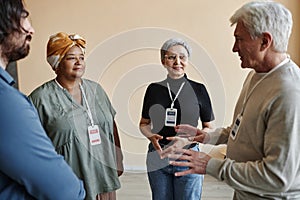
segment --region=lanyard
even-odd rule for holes
[[[82,83],[79,83],[80,89],[82,93],[84,100],[87,106],[87,112],[91,122],[91,125],[94,126],[94,122],[93,120],[91,111],[87,100],[86,95],[81,84]],[[55,80],[55,81],[60,88],[64,90],[66,89],[62,88],[64,87],[60,85],[56,79]]]
[[[167,81],[167,85],[170,98],[172,101],[171,105],[171,109],[173,109],[174,103],[177,98],[178,98],[179,94],[181,91],[185,83],[185,82],[182,83],[174,99],[173,99],[170,88],[169,84]]]
[[[94,126],[94,122],[92,116],[91,110],[88,103],[86,96],[86,95],[81,84],[82,83],[79,84],[80,88],[81,91],[85,102],[87,107],[87,112],[91,122],[91,125]]]
[[[63,86],[60,85],[56,79],[54,79],[56,83],[60,88],[64,90]]]
[[[289,57],[287,58],[278,65],[271,70],[271,71],[267,73],[258,81],[257,82],[251,89],[248,94],[247,93],[244,99],[241,113],[242,116],[247,102],[249,99],[249,98],[257,86],[267,77],[275,71],[285,64],[290,61]],[[249,89],[251,80],[250,78],[249,84],[248,91]],[[253,77],[252,75],[251,79]]]

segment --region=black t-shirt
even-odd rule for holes
[[[185,82],[185,83],[182,89],[174,103],[174,106],[177,110],[177,117],[176,124],[189,124],[196,127],[198,126],[198,122],[199,118],[202,122],[209,122],[214,120],[214,116],[210,99],[207,91],[204,85],[191,80],[185,76],[179,79],[171,79],[170,77],[160,82],[155,83],[151,83],[147,88],[144,98],[142,113],[142,117],[146,119],[150,119],[152,124],[152,132],[162,135],[164,139],[160,141],[161,144],[165,144],[170,143],[164,138],[171,136],[175,136],[176,134],[174,127],[165,126],[165,118],[166,108],[170,108],[172,101],[169,95],[167,84],[168,82],[170,87],[173,99],[174,99],[182,83]]]

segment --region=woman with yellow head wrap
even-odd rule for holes
[[[86,42],[80,35],[70,35],[60,32],[50,37],[47,46],[47,60],[50,65],[56,74],[56,78],[41,85],[32,92],[29,97],[37,109],[43,125],[48,135],[52,141],[58,153],[62,155],[78,177],[84,181],[86,192],[87,193],[86,200],[104,199],[111,200],[116,199],[115,191],[120,188],[120,183],[118,177],[123,171],[122,156],[117,128],[114,119],[116,113],[108,97],[102,87],[97,82],[82,78],[84,74],[86,65],[84,60],[85,54]]]
[[[47,60],[53,69],[54,71],[58,66],[58,65],[67,52],[69,51],[71,47],[75,46],[75,45],[81,48],[82,52],[85,53],[85,47],[86,43],[84,39],[80,36],[75,34],[73,35],[69,35],[65,33],[61,32],[51,36],[48,42],[47,47]]]

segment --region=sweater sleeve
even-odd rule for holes
[[[284,193],[292,190],[299,189],[294,187],[300,184],[299,177],[299,171],[300,161],[299,150],[300,136],[299,132],[300,128],[300,106],[299,101],[300,97],[300,93],[299,89],[293,90],[288,89],[273,101],[265,115],[266,127],[264,135],[263,149],[262,150],[263,158],[258,160],[250,160],[246,162],[238,162],[230,159],[220,160],[213,158],[210,160],[207,166],[207,173],[211,175],[219,180],[224,181],[230,186],[237,190],[247,191],[256,194]]]

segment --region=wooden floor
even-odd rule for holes
[[[121,188],[117,192],[117,200],[151,200],[151,194],[146,172],[126,172],[120,177],[121,183]],[[205,175],[202,196],[202,200],[231,200],[233,195],[233,190],[228,186],[224,183],[218,181],[214,178],[208,175]]]

